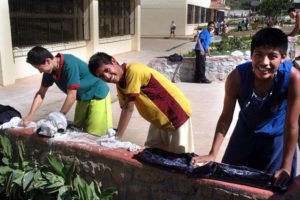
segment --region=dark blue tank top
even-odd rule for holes
[[[290,74],[293,65],[290,62],[286,61],[280,65],[273,81],[272,87],[268,93],[265,97],[260,97],[255,94],[253,86],[254,80],[254,75],[252,71],[252,63],[250,62],[245,63],[238,66],[237,67],[240,77],[240,94],[238,98],[238,102],[240,106],[240,111],[239,116],[238,123],[243,123],[249,131],[256,133],[271,135],[282,135],[284,131],[285,113],[286,115],[288,89]]]

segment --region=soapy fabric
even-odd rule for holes
[[[273,180],[273,175],[251,168],[243,166],[238,166],[214,162],[208,162],[201,166],[191,164],[192,158],[197,155],[193,153],[187,153],[177,154],[165,151],[160,149],[154,148],[147,148],[135,155],[134,154],[134,158],[140,161],[169,170],[173,170],[177,172],[186,174],[189,177],[200,178],[204,178],[218,180],[250,186],[274,191],[279,192],[283,192],[287,190],[287,187],[290,181],[289,175],[283,173],[281,177],[275,183]]]

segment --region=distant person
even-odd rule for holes
[[[219,34],[223,34],[224,33],[224,29],[226,25],[223,20],[221,20],[219,30]]]
[[[237,27],[238,31],[242,31],[242,28],[244,24],[243,21],[239,21],[237,25]]]
[[[207,56],[211,56],[209,46],[211,43],[212,36],[211,35],[214,30],[215,26],[214,22],[213,21],[209,21],[211,22],[208,22],[207,28],[200,32],[197,38],[195,46],[196,61],[195,72],[195,76],[194,81],[197,83],[211,83],[211,81],[206,78],[205,73],[206,68],[205,70],[206,53],[209,55]]]
[[[49,88],[55,83],[61,91],[67,95],[60,110],[61,113],[65,114],[69,112],[73,104],[77,101],[74,119],[74,124],[85,131],[98,136],[106,135],[108,129],[112,128],[112,121],[111,106],[109,88],[107,84],[93,76],[89,71],[88,66],[85,62],[70,54],[64,54],[60,53],[54,56],[46,49],[37,45],[29,51],[27,55],[27,62],[29,63],[43,74],[41,85],[34,98],[30,111],[27,116],[23,118],[21,123],[26,124],[27,121],[31,121],[34,119],[34,115],[36,111],[41,105]]]
[[[225,23],[223,30],[223,34],[226,35],[229,33],[229,28]]]
[[[175,38],[175,35],[176,25],[174,21],[172,21],[170,27],[170,39],[171,37]]]
[[[247,62],[236,67],[229,75],[226,81],[223,109],[218,121],[212,146],[208,155],[194,158],[192,162],[199,163],[215,160],[221,145],[232,121],[237,101],[240,107],[239,116],[236,125],[224,154],[222,162],[227,164],[250,167],[268,173],[273,174],[276,180],[282,172],[286,172],[295,178],[297,167],[297,151],[296,147],[298,135],[298,119],[300,112],[300,72],[294,68],[291,62],[285,61],[288,43],[286,35],[280,29],[272,28],[264,28],[259,31],[253,36],[251,44],[251,56],[252,62]]]
[[[191,119],[192,112],[190,103],[183,93],[172,83],[164,76],[155,70],[141,63],[130,63],[121,65],[110,55],[101,52],[95,54],[90,58],[89,67],[91,73],[107,82],[116,84],[120,106],[122,110],[119,120],[117,130],[117,137],[122,138],[130,120],[135,106],[142,117],[150,123],[148,135],[144,146],[158,148],[171,152],[177,153],[194,152],[193,133]]]
[[[288,10],[288,15],[289,15],[291,19],[295,19],[295,24],[293,30],[288,34],[286,35],[292,37],[299,35],[298,34],[298,32],[300,28],[300,13],[298,12],[293,8],[292,8]]]
[[[249,18],[247,17],[245,18],[244,19],[244,24],[247,32],[248,30]]]

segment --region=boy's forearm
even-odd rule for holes
[[[60,112],[62,112],[64,114],[68,113],[72,106],[76,100],[76,96],[77,92],[76,90],[72,90],[68,91],[68,93],[63,105],[62,106]]]
[[[134,102],[129,102],[131,103],[126,104],[122,109],[118,125],[117,130],[118,128],[117,137],[121,139],[123,136],[128,125],[132,115],[134,108]]]
[[[292,170],[293,157],[294,155],[297,143],[298,135],[298,130],[292,130],[291,133],[287,134],[286,133],[284,134],[283,159],[281,167],[281,169],[287,170],[289,172],[293,171]]]

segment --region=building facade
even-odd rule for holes
[[[141,35],[145,37],[164,37],[169,36],[170,32],[170,26],[172,21],[174,21],[176,25],[176,35],[181,36],[192,35],[196,26],[205,25],[209,21],[213,21],[222,20],[224,17],[224,10],[230,9],[225,4],[224,0],[159,0],[141,0]]]
[[[135,50],[140,50],[140,11],[140,0],[50,0],[2,0],[0,3],[0,16],[1,24],[0,29],[1,33],[0,38],[0,85],[7,85],[12,84],[18,79],[33,75],[38,73],[38,71],[26,63],[26,56],[28,51],[34,46],[38,45],[43,46],[48,49],[54,54],[59,52],[64,53],[70,53],[80,58],[85,61],[94,53],[100,51],[106,52],[112,55]]]

